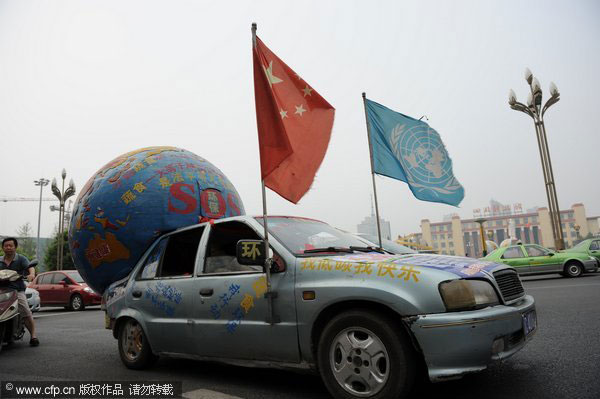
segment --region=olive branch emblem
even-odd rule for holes
[[[411,173],[406,173],[410,171],[410,165],[407,165],[400,149],[400,142],[406,127],[405,124],[397,124],[392,130],[390,134],[390,144],[392,151],[396,158],[401,164],[404,170],[409,183],[411,186],[421,189],[418,191],[423,191],[428,189],[433,190],[435,195],[442,194],[452,194],[456,191],[461,188],[461,186],[453,175],[448,179],[442,187],[422,184],[421,182],[417,182]],[[447,152],[442,142],[441,145],[447,158],[448,157]],[[427,134],[432,135],[428,130]]]

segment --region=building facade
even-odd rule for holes
[[[377,219],[375,215],[372,215],[365,218],[357,227],[357,233],[368,234],[374,236],[378,236],[377,225]],[[381,236],[384,239],[391,240],[391,231],[390,222],[383,220],[385,219],[380,218],[380,222]]]
[[[462,219],[456,215],[449,221],[431,222],[427,219],[421,220],[421,233],[414,234],[423,245],[428,245],[440,253],[452,255],[480,257],[483,251],[479,223],[474,219]],[[486,240],[494,241],[498,245],[507,238],[515,238],[525,243],[535,243],[550,248],[554,248],[554,241],[548,208],[542,207],[533,212],[509,214],[486,217],[483,226]],[[596,235],[600,234],[598,217],[587,217],[584,205],[580,203],[574,205],[568,210],[559,211],[566,248],[573,246],[578,240],[591,234]]]

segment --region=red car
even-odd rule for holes
[[[71,270],[65,270],[61,271],[56,271],[40,273],[28,287],[36,289],[39,293],[41,302],[41,306],[64,306],[72,310],[84,310],[85,306],[94,305],[100,305],[101,300],[101,296],[88,287],[77,271]]]

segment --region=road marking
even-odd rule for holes
[[[568,288],[575,287],[594,286],[599,286],[600,284],[600,283],[593,283],[591,284],[580,284],[574,285],[576,284],[570,285],[560,285],[541,287],[526,287],[526,291],[539,289],[558,288]]]
[[[77,312],[63,312],[65,313],[60,313],[42,314],[34,314],[34,319],[46,317],[57,316],[65,315],[69,315],[80,314]]]
[[[194,390],[183,393],[182,397],[189,399],[242,399],[242,398],[235,396],[228,395],[221,392],[214,391],[202,389],[197,389],[199,390]]]

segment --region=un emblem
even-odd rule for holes
[[[457,193],[462,187],[455,178],[452,171],[452,162],[438,133],[433,129],[425,124],[420,124],[409,126],[398,124],[392,130],[390,136],[390,143],[394,154],[403,167],[409,184],[419,191],[428,191],[436,197],[440,194],[449,195]]]

